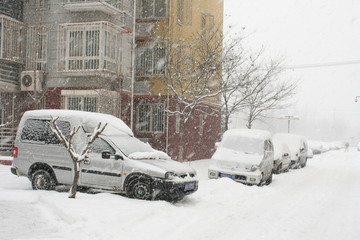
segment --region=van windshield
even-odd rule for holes
[[[127,135],[117,135],[115,136],[111,136],[110,139],[126,156],[128,156],[132,153],[139,152],[153,152],[154,150],[151,146],[145,143],[134,137]]]
[[[264,141],[263,139],[255,138],[242,137],[234,135],[229,135],[231,136],[227,136],[222,140],[221,145],[221,147],[250,154],[260,154],[260,155],[264,154]]]

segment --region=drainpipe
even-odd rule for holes
[[[133,132],[134,118],[134,92],[135,74],[135,44],[136,26],[135,28],[136,22],[136,4],[137,0],[134,0],[133,13],[133,26],[132,45],[132,69],[131,82],[131,86],[130,113],[130,127]]]
[[[166,153],[168,153],[169,141],[169,112],[167,112],[166,115],[166,148]],[[168,10],[168,15],[169,13],[168,20],[168,42],[171,36],[171,20],[170,22],[171,16],[171,0],[169,0],[168,3],[169,3]],[[169,92],[170,94],[168,87],[167,89],[167,107],[169,111],[170,109],[170,101]],[[169,54],[170,50],[169,48],[167,54]],[[165,78],[166,80],[166,76],[165,74]],[[165,73],[166,75],[166,70]]]

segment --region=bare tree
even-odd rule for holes
[[[254,121],[262,119],[266,117],[266,112],[277,109],[281,109],[287,106],[286,101],[292,97],[295,93],[297,85],[296,81],[288,80],[280,80],[280,74],[285,70],[281,65],[281,61],[271,61],[269,64],[261,68],[251,75],[247,85],[243,88],[241,90],[243,96],[247,96],[245,100],[245,106],[243,110],[246,114],[246,127],[251,129]]]
[[[88,140],[82,151],[80,153],[76,152],[72,142],[74,135],[80,130],[80,126],[73,128],[68,139],[65,137],[55,122],[58,120],[58,117],[52,117],[50,124],[50,127],[57,137],[66,148],[70,155],[73,162],[73,169],[74,173],[73,182],[69,194],[69,198],[75,198],[80,174],[80,164],[88,158],[88,154],[90,150],[90,146],[98,137],[103,131],[107,125],[107,123],[101,127],[102,123],[97,124],[99,125],[94,129],[93,133]]]
[[[166,72],[167,86],[170,93],[175,99],[178,107],[174,110],[167,109],[169,112],[175,114],[179,117],[179,135],[180,139],[178,160],[182,162],[185,142],[184,137],[186,133],[188,121],[193,115],[195,111],[202,111],[202,109],[214,106],[219,107],[217,96],[222,93],[221,82],[222,60],[222,35],[220,30],[211,29],[211,31],[196,33],[190,38],[186,40],[180,39],[168,41],[169,54],[167,54],[166,65]]]
[[[228,130],[230,121],[230,116],[237,112],[239,112],[245,108],[247,104],[247,98],[256,91],[258,86],[251,82],[251,76],[260,70],[261,66],[260,62],[260,58],[262,54],[262,50],[255,54],[251,54],[241,46],[244,38],[240,37],[230,38],[232,37],[227,37],[227,39],[224,43],[224,47],[222,59],[222,67],[223,65],[222,74],[222,105],[223,129],[224,131]]]

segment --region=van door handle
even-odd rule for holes
[[[84,160],[84,164],[89,165],[90,164],[90,160]]]

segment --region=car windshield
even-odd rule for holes
[[[126,135],[118,135],[114,136],[111,136],[110,139],[126,156],[128,156],[133,153],[138,152],[154,152],[153,148],[149,145],[132,136]]]
[[[263,154],[264,152],[264,142],[262,139],[256,138],[241,137],[234,135],[229,135],[231,136],[226,136],[223,140],[221,144],[221,147],[250,154],[255,154],[253,153],[259,154]]]

